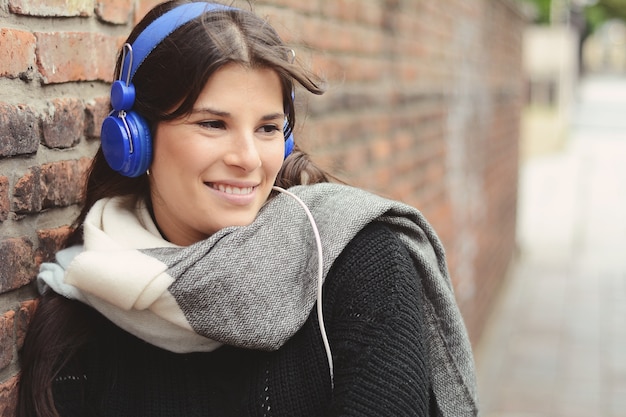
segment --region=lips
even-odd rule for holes
[[[238,195],[247,195],[252,193],[256,187],[250,186],[244,187],[240,187],[232,185],[222,184],[211,183],[207,183],[208,186],[214,189],[227,194]]]

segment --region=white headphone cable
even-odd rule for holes
[[[317,292],[317,315],[322,339],[327,357],[330,374],[331,383],[331,387],[334,387],[334,371],[333,360],[329,342],[327,336],[324,323],[322,307],[323,270],[323,255],[320,235],[314,219],[309,209],[303,201],[294,194],[280,187],[274,186],[273,189],[289,196],[296,200],[304,210],[313,229],[317,247],[318,255],[318,269]]]

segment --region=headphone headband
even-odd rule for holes
[[[153,49],[173,32],[184,24],[206,12],[234,10],[234,8],[219,4],[204,2],[195,2],[178,6],[160,16],[148,25],[138,36],[132,45],[132,51],[124,57],[122,68],[120,72],[121,76],[129,74],[129,79],[132,79],[136,71]]]

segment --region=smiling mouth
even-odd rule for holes
[[[252,193],[256,187],[238,187],[230,185],[207,183],[208,186],[214,189],[227,194],[240,195],[247,195]]]

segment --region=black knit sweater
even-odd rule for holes
[[[335,364],[334,391],[331,387],[328,366],[314,310],[301,330],[278,351],[270,352],[248,350],[226,346],[209,353],[176,354],[148,344],[123,331],[102,317],[94,314],[93,337],[54,381],[54,400],[62,417],[87,416],[151,416],[158,417],[185,416],[237,417],[376,416],[409,417],[435,415],[429,380],[429,367],[421,306],[422,292],[415,268],[404,246],[388,228],[375,222],[359,233],[332,266],[324,285],[324,317]]]

